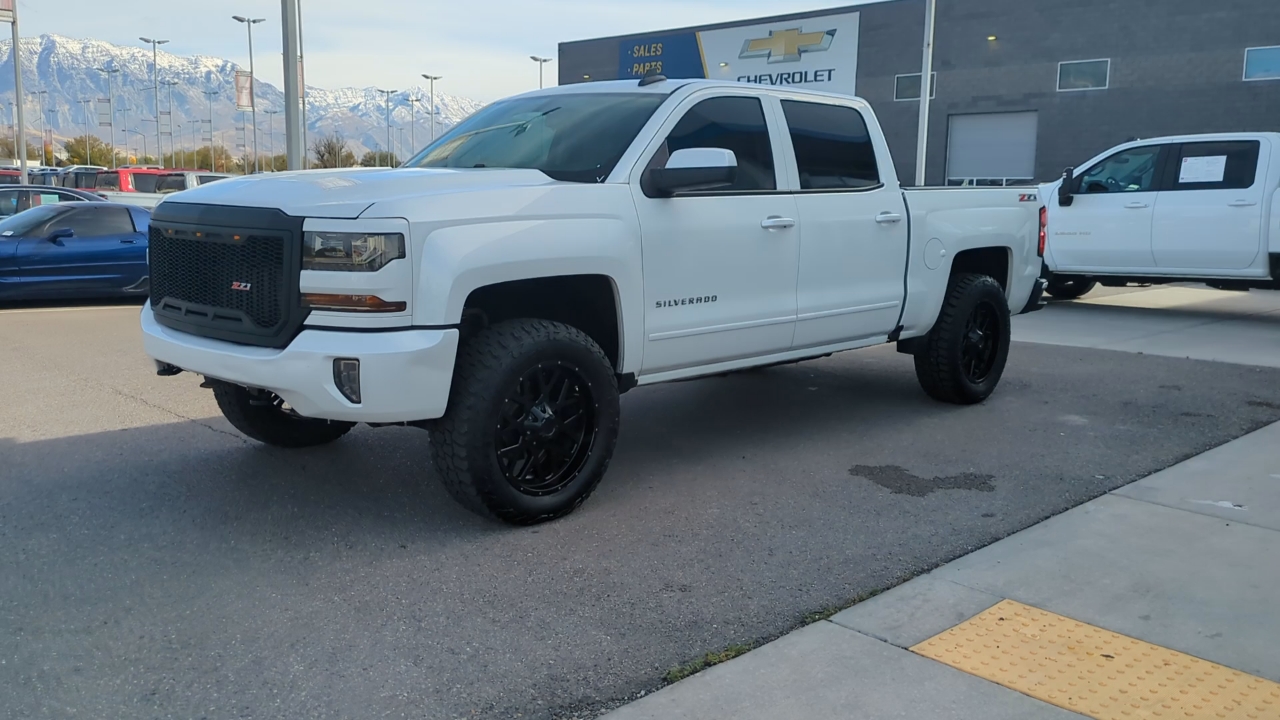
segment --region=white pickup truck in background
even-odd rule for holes
[[[1155,138],[1127,143],[1108,150],[1076,170],[1070,168],[1063,179],[1040,188],[1048,210],[1045,258],[1049,294],[1058,298],[1078,298],[1098,285],[1152,284],[1199,281],[1220,289],[1280,289],[1280,133],[1236,133]]]
[[[234,176],[229,174],[206,171],[193,171],[175,170],[151,175],[135,175],[134,182],[147,189],[123,191],[119,189],[98,189],[95,193],[108,200],[138,206],[151,210],[168,195],[194,188],[207,183],[226,179]]]
[[[399,169],[358,169],[257,175],[217,182],[166,199],[154,210],[150,232],[151,298],[141,317],[145,347],[161,374],[202,373],[229,422],[253,439],[277,446],[300,447],[336,441],[357,423],[425,427],[440,477],[453,497],[477,512],[518,525],[562,517],[584,502],[606,471],[619,431],[619,393],[643,385],[799,361],[892,341],[913,357],[918,378],[928,395],[948,403],[980,403],[997,387],[1010,347],[1010,315],[1041,307],[1042,206],[1033,189],[902,189],[879,124],[860,99],[781,88],[652,77],[640,82],[599,82],[539,91],[487,105]]]

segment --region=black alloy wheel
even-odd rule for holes
[[[590,454],[596,435],[595,400],[581,370],[572,365],[557,361],[535,365],[522,375],[512,393],[504,401],[496,431],[497,461],[506,479],[517,490],[530,496],[547,496],[563,490],[576,476]]]
[[[961,364],[967,380],[976,385],[982,384],[988,378],[995,366],[1001,342],[1001,329],[997,311],[992,302],[984,299],[977,304],[970,313],[967,320],[961,350]]]

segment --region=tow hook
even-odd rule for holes
[[[175,376],[184,372],[183,369],[168,363],[159,361],[155,361],[156,367],[156,374],[161,377],[168,377]]]

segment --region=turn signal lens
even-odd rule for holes
[[[406,310],[408,304],[404,302],[389,302],[372,295],[349,295],[305,293],[302,297],[304,306],[311,309],[337,311],[375,313],[385,313],[402,312]]]
[[[1040,207],[1039,222],[1038,256],[1043,257],[1046,249],[1047,231],[1047,207]]]

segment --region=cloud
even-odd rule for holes
[[[664,29],[848,5],[852,0],[531,0],[302,0],[308,83],[323,87],[368,86],[399,88],[419,83],[422,72],[446,76],[436,87],[453,94],[489,100],[536,87],[538,72],[528,55],[556,56],[558,42]],[[255,67],[262,79],[280,85],[282,74],[280,0],[127,0],[110,4],[95,0],[19,0],[23,36],[52,33],[141,46],[138,35],[171,39],[166,49],[178,55],[207,54],[249,65],[245,27],[230,18],[234,13],[268,19],[254,28]],[[557,71],[554,62],[546,70],[547,84],[554,84]]]

